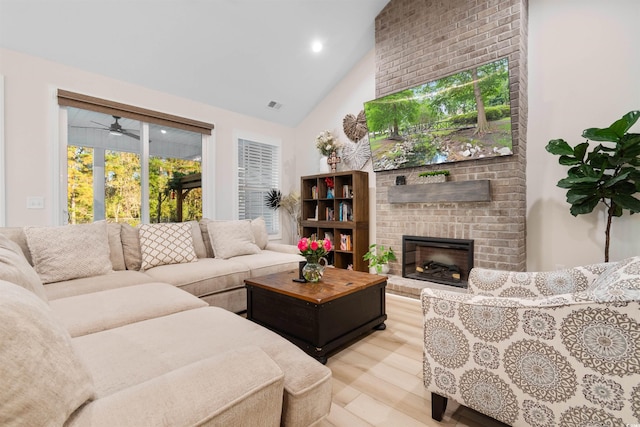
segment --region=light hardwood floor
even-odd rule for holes
[[[423,337],[422,314],[419,300],[395,295],[388,293],[386,298],[387,326],[384,331],[375,331],[331,356],[326,365],[333,371],[333,397],[330,415],[317,425],[321,427],[391,426],[396,427],[428,426],[449,427],[504,427],[505,425],[456,403],[450,400],[443,421],[437,422],[431,418],[431,408],[430,393],[426,392],[422,383],[422,349]]]

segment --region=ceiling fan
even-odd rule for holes
[[[114,121],[111,125],[107,126],[98,122],[92,121],[91,122],[103,127],[103,130],[107,130],[112,135],[118,136],[123,135],[139,140],[140,138],[139,136],[133,133],[129,130],[124,128],[120,125],[118,121],[121,117],[113,115]]]

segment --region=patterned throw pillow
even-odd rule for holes
[[[635,256],[613,264],[606,269],[592,284],[586,292],[588,299],[597,302],[615,302],[636,301],[640,300],[640,256]]]
[[[195,262],[197,258],[193,244],[192,227],[191,223],[161,223],[157,224],[143,224],[139,226],[139,234],[142,259],[141,270],[146,270],[153,267],[162,265]]]
[[[254,237],[251,226],[251,221],[247,220],[236,220],[234,221],[210,221],[207,225],[207,227],[214,253],[216,258],[227,259],[235,256],[261,253],[260,249],[255,243]]]
[[[35,270],[44,284],[79,278],[103,275],[112,271],[106,221],[99,221],[88,224],[77,224],[62,226],[34,227],[24,227]]]

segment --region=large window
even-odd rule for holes
[[[264,217],[269,235],[276,235],[280,232],[278,211],[266,207],[265,197],[270,190],[279,188],[280,152],[278,144],[265,143],[239,138],[238,142],[238,209],[239,219],[254,219],[260,217]]]
[[[76,107],[76,97],[93,102],[95,98],[59,91],[59,104],[66,107],[67,139],[66,219],[71,223],[89,222],[102,219],[134,224],[150,222],[169,222],[195,220],[202,218],[202,142],[204,133],[194,126],[184,125],[177,117],[160,114],[158,119],[149,111],[101,100],[107,104],[107,108],[95,107],[94,103],[85,103]],[[114,109],[114,105],[131,109],[126,111]],[[89,109],[77,108],[86,104]],[[61,98],[60,92],[70,96]],[[127,117],[125,113],[140,119]]]

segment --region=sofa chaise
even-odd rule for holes
[[[198,298],[181,285],[149,276],[149,270],[172,266],[197,266],[208,259],[173,253],[172,264],[161,264],[166,244],[150,245],[140,236],[143,269],[109,271],[95,258],[113,258],[108,230],[116,228],[103,222],[78,226],[24,228],[21,233],[5,229],[0,234],[0,411],[0,425],[103,426],[278,426],[309,426],[328,415],[331,403],[331,374],[330,370],[278,335],[224,308],[209,305],[206,298]],[[192,234],[193,224],[155,226],[174,237],[161,236],[159,240]],[[31,262],[16,241],[23,236]],[[222,256],[230,249],[211,244]],[[226,224],[227,229],[237,226],[246,230],[246,224]],[[160,252],[149,257],[149,246]],[[247,264],[243,274],[253,274]],[[238,256],[260,256],[257,252]],[[172,272],[172,277],[179,277],[180,272]],[[49,281],[61,277],[66,280]]]

